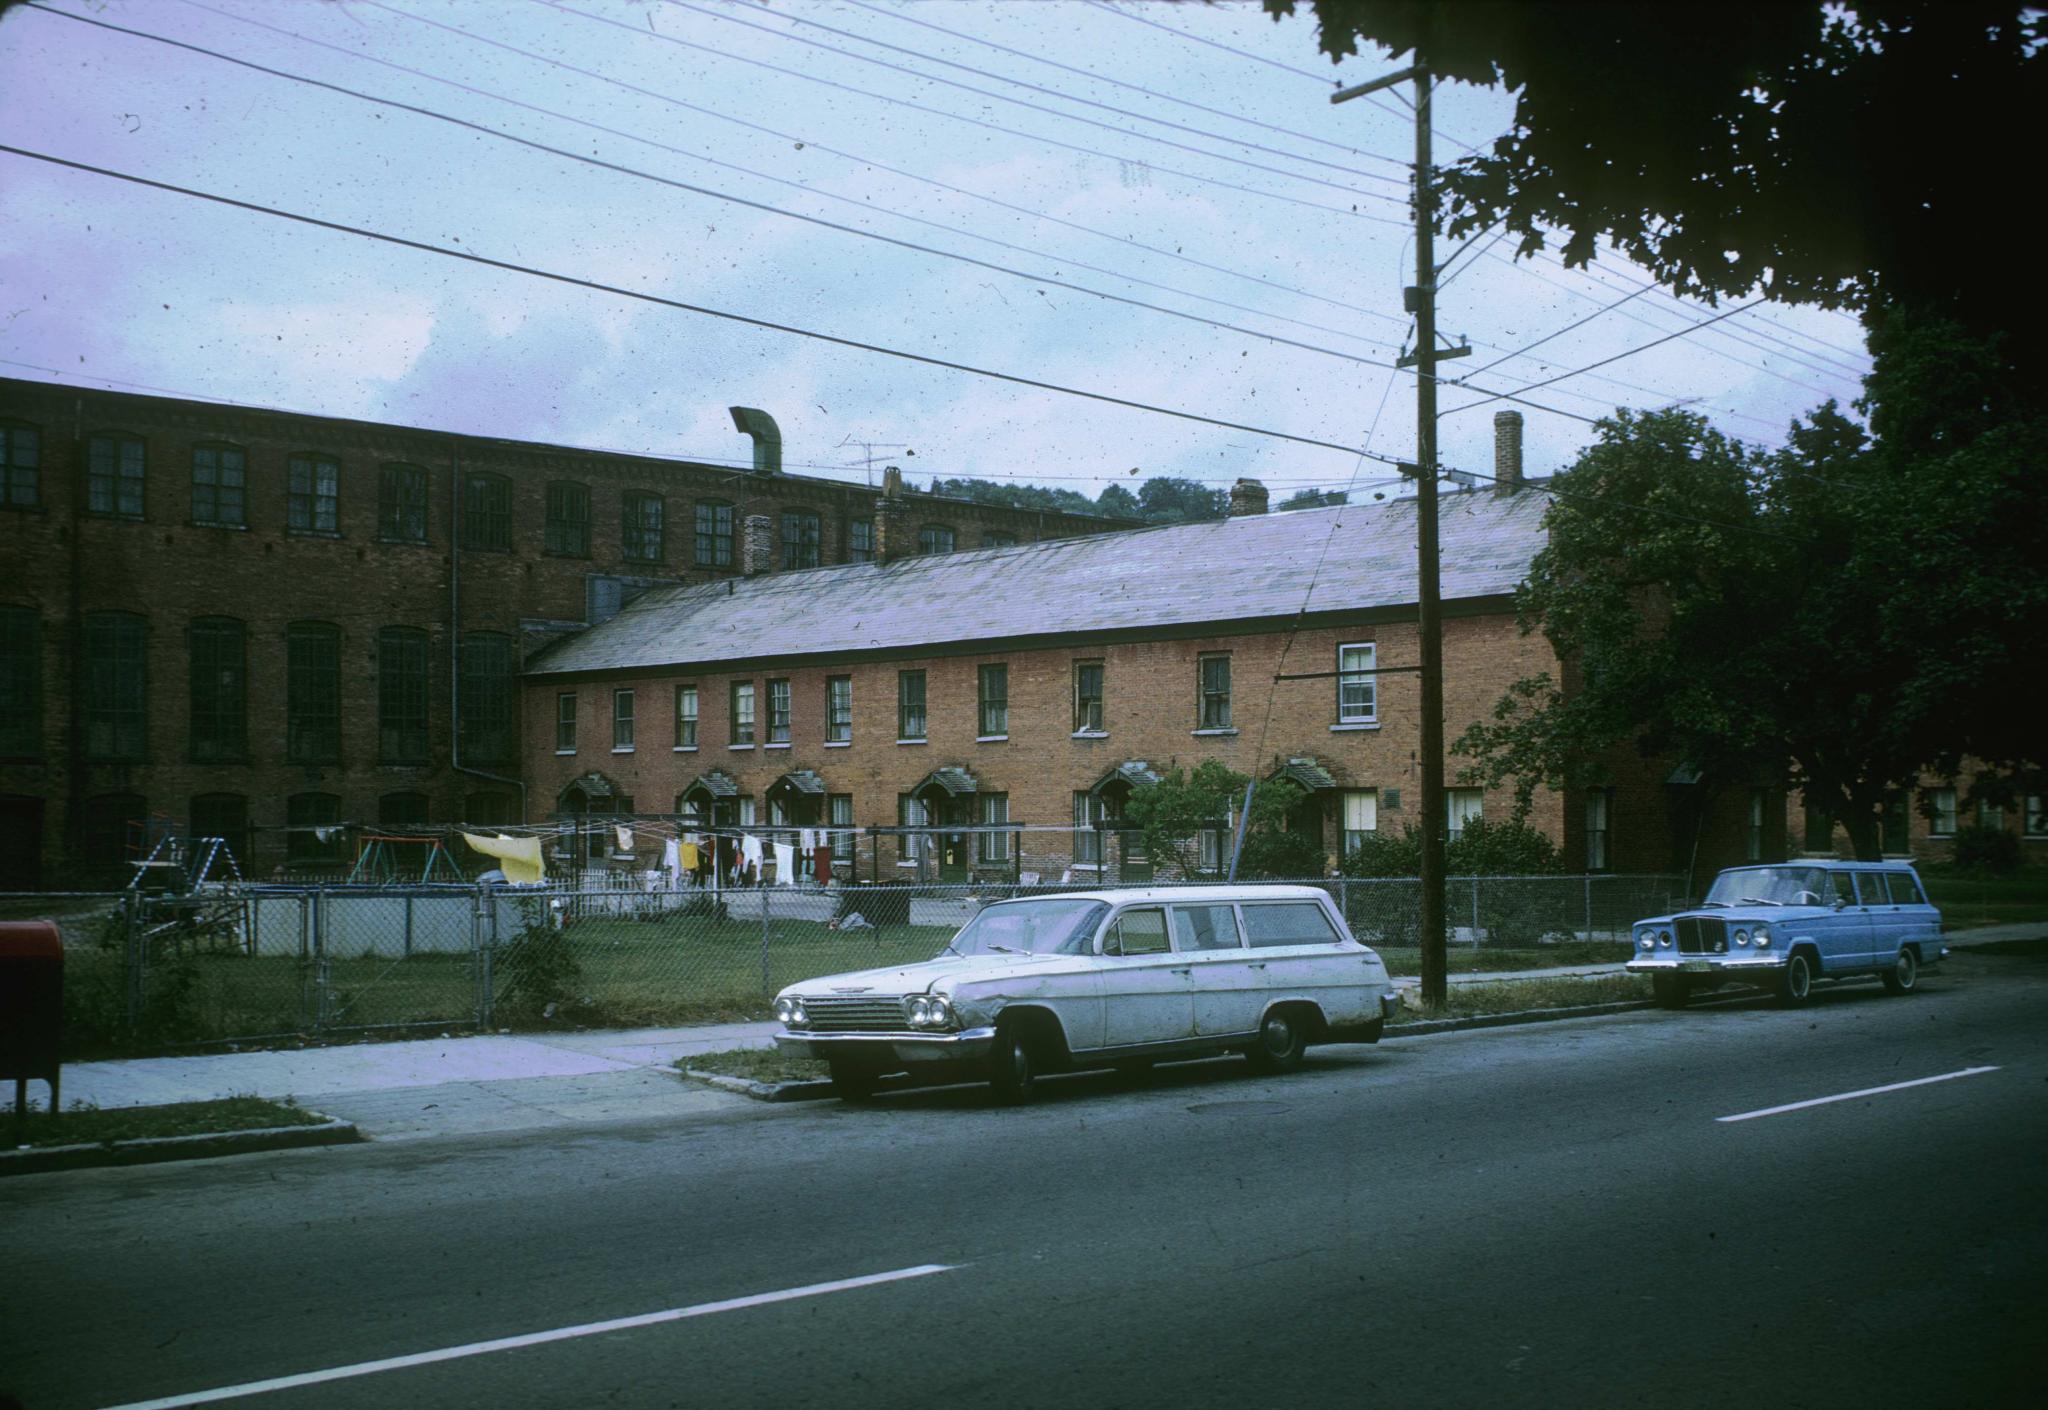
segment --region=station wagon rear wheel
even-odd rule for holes
[[[1007,1105],[1023,1104],[1032,1098],[1035,1079],[1035,1065],[1033,1055],[1024,1029],[1018,1025],[1006,1023],[999,1027],[991,1057],[991,1084],[998,1102]]]
[[[1283,1008],[1274,1010],[1267,1014],[1252,1045],[1247,1051],[1247,1056],[1255,1071],[1275,1073],[1291,1071],[1301,1065],[1307,1045],[1306,1028],[1296,1015]]]
[[[1782,1007],[1797,1007],[1805,1004],[1811,996],[1812,972],[1810,959],[1804,951],[1797,951],[1790,955],[1778,979],[1777,998]]]
[[[1652,976],[1653,996],[1658,1006],[1668,1009],[1681,1009],[1687,1005],[1691,997],[1691,986],[1687,978],[1681,975],[1656,974]]]
[[[1902,948],[1892,968],[1883,974],[1882,979],[1885,989],[1892,994],[1903,994],[1912,990],[1917,982],[1918,960],[1911,948]]]

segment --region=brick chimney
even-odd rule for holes
[[[1494,461],[1495,493],[1504,496],[1512,494],[1523,485],[1523,416],[1519,411],[1505,410],[1494,414],[1495,441]]]
[[[915,552],[914,533],[904,522],[902,497],[904,492],[901,471],[897,466],[885,467],[881,497],[876,501],[874,509],[874,559],[877,564],[887,564]]]
[[[1269,498],[1268,492],[1259,480],[1247,478],[1238,478],[1231,488],[1229,513],[1231,517],[1250,515],[1261,515],[1268,512]]]
[[[741,549],[741,566],[743,574],[748,577],[762,575],[773,571],[775,565],[774,550],[773,519],[767,514],[747,515],[743,522]]]

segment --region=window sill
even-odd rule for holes
[[[900,746],[911,746],[909,745],[922,746],[928,744],[928,738],[900,738],[895,741]]]
[[[770,742],[764,746],[765,749],[772,750],[786,750],[792,747],[791,742]]]
[[[286,537],[293,538],[318,539],[340,541],[344,536],[340,531],[299,528],[287,528]]]
[[[554,752],[557,757],[572,757],[578,752],[574,749],[557,749]]]
[[[981,735],[976,737],[976,743],[1004,742],[1008,742],[1009,737],[1006,733],[995,735]]]
[[[1234,727],[1225,727],[1223,728],[1208,728],[1191,730],[1191,735],[1195,737],[1226,737],[1239,735],[1240,731]]]
[[[698,746],[694,745],[677,745],[672,747],[672,752],[680,753],[685,752],[698,752]]]
[[[380,534],[373,539],[375,544],[389,546],[429,547],[429,541],[424,538],[409,538],[390,536]]]
[[[614,746],[609,752],[614,755],[631,754],[636,752],[635,747],[629,745],[627,746]]]
[[[210,529],[234,532],[248,532],[248,527],[246,523],[236,523],[221,521],[210,521],[188,520],[186,527],[196,529]]]
[[[1342,722],[1329,727],[1331,732],[1353,732],[1376,731],[1380,728],[1379,721]]]
[[[756,746],[751,743],[737,743],[728,745],[729,751],[750,751],[754,750]]]
[[[832,741],[834,740],[828,740],[823,742],[823,747],[836,749],[845,748],[850,748],[852,741],[848,740]]]
[[[1109,737],[1109,732],[1105,730],[1086,729],[1073,731],[1069,738],[1080,740],[1088,740],[1105,739]]]

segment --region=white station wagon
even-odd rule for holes
[[[1238,1051],[1262,1071],[1296,1067],[1309,1043],[1377,1041],[1398,1000],[1379,955],[1353,938],[1327,895],[1316,888],[1274,885],[1181,887],[1070,893],[998,902],[981,909],[930,962],[811,979],[785,988],[775,1001],[782,1047],[825,1060],[843,1097],[862,1098],[885,1075],[905,1071],[938,1079],[960,1072],[986,1076],[1002,1101],[1025,1101],[1041,1072],[1120,1066]]]

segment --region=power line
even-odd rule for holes
[[[497,102],[757,179],[874,214],[874,206],[836,192],[701,154],[628,131],[604,125],[377,56],[356,51],[258,21],[231,15],[199,0],[181,0],[196,8],[242,21],[275,34]],[[961,227],[891,209],[883,213],[900,220],[1027,255],[1059,259],[1061,263],[1186,298],[1370,344],[1374,340],[1353,330],[1322,324],[1211,296],[1083,261],[1060,256]]]
[[[1400,187],[1405,184],[1396,178],[1360,170],[1321,159],[1204,129],[1124,108],[1028,81],[948,59],[917,49],[895,44],[798,15],[767,10],[786,22],[820,30],[862,43],[872,45],[913,58],[1019,87],[1054,98],[1095,108],[1139,121],[1153,123],[1192,135],[1321,167],[1348,175]],[[732,19],[730,15],[679,0],[669,0],[681,8],[714,17]],[[825,45],[818,45],[827,51],[870,62],[880,62]],[[798,39],[800,37],[757,25],[747,25],[782,38]],[[1123,135],[1145,137],[1149,135],[1128,132],[1113,125],[1106,125],[1108,129]],[[942,81],[907,70],[899,70],[932,81]],[[1205,156],[1214,155],[1195,148],[1183,148]],[[1033,104],[1024,104],[1036,111],[1052,112]],[[968,91],[980,93],[984,91],[963,85]],[[1257,165],[1256,169],[1270,171],[1275,169]],[[1281,175],[1299,175],[1282,171]],[[1352,188],[1340,186],[1336,189],[1348,190]]]
[[[1670,333],[1651,342],[1634,347],[1582,367],[1562,373],[1550,378],[1516,387],[1517,392],[1537,390],[1646,351],[1667,342],[1690,335],[1724,319],[1731,318],[1765,301],[1757,299],[1718,314],[1714,317]],[[1492,393],[1478,400],[1454,407],[1444,412],[1445,417],[1504,398],[1504,393]]]
[[[1054,147],[1102,159],[1140,167],[1200,183],[1323,212],[1379,223],[1401,225],[1400,221],[1354,209],[1349,210],[1276,192],[1271,192],[1138,159],[1120,157],[1084,146],[1024,132],[963,114],[950,112],[889,94],[881,93],[727,51],[696,41],[642,29],[601,16],[556,5],[558,11],[720,57],[840,91],[1000,133],[1024,141]],[[366,0],[375,7],[474,39],[468,32],[398,10],[377,0]]]
[[[1536,348],[1592,321],[1642,295],[1648,290],[1638,289],[1613,303],[1605,305],[1565,326],[1513,350],[1473,371],[1472,375],[1479,375],[1515,357],[1525,356]]]
[[[1406,170],[1407,162],[1369,150],[1231,112],[1072,65],[906,14],[886,9],[863,0],[846,0],[850,4],[884,18],[930,30],[1067,72],[1089,80],[1140,93],[1156,100],[1174,104],[1357,156],[1387,163]]]

